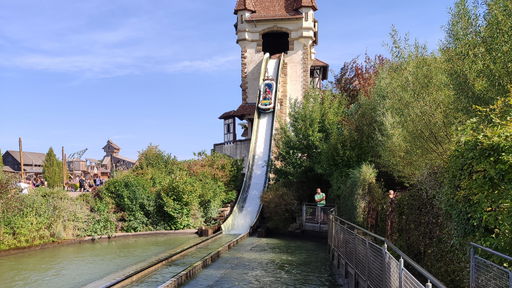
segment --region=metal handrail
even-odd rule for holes
[[[498,252],[486,247],[480,245],[472,242],[468,243],[473,247],[476,248],[481,249],[487,252],[506,259],[509,261],[512,261],[512,257],[509,256],[505,254]]]
[[[420,265],[410,258],[390,241],[387,239],[374,233],[367,230],[342,218],[331,213],[331,217],[340,222],[346,223],[346,224],[371,236],[384,242],[386,246],[392,249],[396,253],[405,261],[410,265],[418,272],[422,274],[428,281],[438,287],[445,288],[446,286],[440,281],[427,271],[423,268]]]

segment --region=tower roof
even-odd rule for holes
[[[295,3],[296,1],[295,9],[299,9],[303,7],[309,7],[316,11],[318,8],[315,0],[296,0]]]
[[[236,4],[235,10],[235,14],[239,11],[244,10],[248,10],[254,12],[249,18],[255,20],[261,19],[284,18],[301,18],[302,14],[297,10],[303,7],[310,7],[317,11],[317,6],[315,0],[238,0]]]
[[[237,11],[246,10],[255,11],[254,0],[238,0],[236,4],[235,10],[235,14]]]

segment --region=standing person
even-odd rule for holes
[[[315,202],[316,202],[318,207],[322,207],[326,205],[326,200],[325,202],[326,197],[324,193],[323,194],[320,188],[317,188],[316,191],[315,198]]]
[[[100,176],[96,175],[94,181],[95,186],[97,187],[101,186],[101,180]]]
[[[86,187],[86,182],[84,177],[82,175],[79,180],[79,192],[84,192]]]
[[[326,200],[325,202],[326,197],[324,193],[323,194],[320,188],[317,188],[316,191],[315,197],[315,201],[317,205],[316,212],[316,217],[318,222],[322,222],[324,219],[323,211],[322,206],[323,208],[326,204]]]
[[[387,222],[386,233],[386,237],[388,240],[392,240],[394,232],[395,214],[395,210],[397,194],[394,190],[389,190],[388,194],[389,200],[388,210],[387,213]]]

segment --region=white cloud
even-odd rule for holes
[[[171,64],[166,67],[166,71],[171,72],[206,72],[223,70],[227,68],[227,67],[231,68],[238,64],[239,60],[239,56],[232,55],[234,56],[217,56],[209,59],[199,60],[187,60],[176,63]]]
[[[171,17],[151,5],[143,4],[128,5],[128,13],[118,13],[115,6],[95,10],[101,1],[91,5],[84,5],[82,11],[76,11],[76,5],[65,4],[60,12],[52,9],[38,13],[35,7],[28,11],[26,6],[11,7],[11,11],[0,12],[0,67],[10,67],[31,70],[75,74],[80,77],[111,77],[149,72],[174,73],[187,71],[206,72],[235,68],[239,56],[234,56],[222,46],[214,43],[205,48],[205,43],[211,43],[211,38],[205,39],[204,33],[195,28],[196,22],[187,20],[187,14]],[[137,8],[146,10],[140,13]],[[226,41],[226,46],[232,44]],[[73,15],[68,15],[71,10]]]

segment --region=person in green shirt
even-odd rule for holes
[[[317,206],[322,207],[326,205],[326,200],[325,202],[326,197],[324,193],[323,194],[320,188],[317,188],[316,190],[315,199]]]
[[[316,213],[316,218],[318,222],[320,222],[324,221],[325,218],[323,214],[324,214],[325,211],[323,211],[322,206],[323,208],[326,204],[326,200],[325,202],[326,197],[324,193],[323,194],[320,188],[318,188],[316,189],[315,200],[317,204]]]

